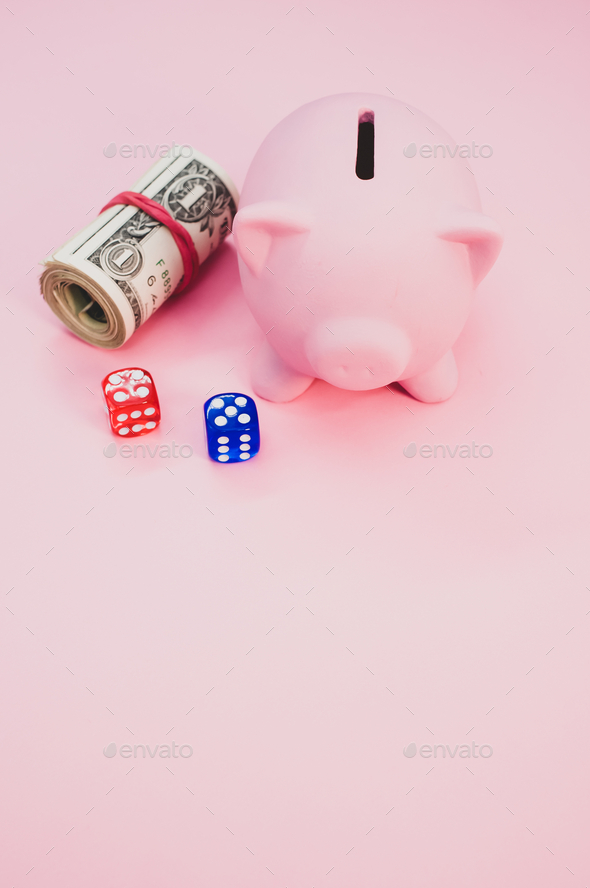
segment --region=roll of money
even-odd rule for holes
[[[134,206],[118,204],[100,213],[91,224],[60,248],[46,262],[40,281],[42,294],[48,305],[69,329],[88,343],[105,348],[118,348],[177,290],[188,283],[180,249],[168,227]],[[215,251],[231,230],[239,199],[237,189],[227,174],[214,161],[192,149],[185,145],[180,156],[166,156],[148,170],[133,187],[133,191],[157,203],[178,223],[189,233],[200,265]]]

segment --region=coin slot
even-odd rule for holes
[[[357,151],[356,162],[356,175],[359,179],[366,180],[374,178],[374,149],[375,141],[374,118],[374,112],[369,109],[360,109],[358,117]]]

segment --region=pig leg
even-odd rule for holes
[[[416,399],[426,402],[438,402],[446,400],[455,392],[458,381],[458,371],[452,350],[449,350],[437,363],[428,370],[409,379],[399,380],[399,384]]]
[[[300,373],[287,365],[272,347],[265,341],[255,360],[252,372],[252,385],[256,394],[265,399],[276,402],[284,402],[293,400],[303,393],[311,384],[315,378]]]

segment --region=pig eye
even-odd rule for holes
[[[360,179],[367,180],[374,178],[374,145],[375,141],[374,124],[374,112],[369,109],[360,109],[358,117],[357,153],[356,162],[356,176]]]

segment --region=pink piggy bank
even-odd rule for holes
[[[252,312],[267,338],[253,365],[252,387],[259,396],[274,401],[288,401],[303,393],[316,377],[347,390],[369,390],[397,381],[418,400],[436,402],[449,398],[457,388],[458,374],[452,348],[466,321],[476,286],[491,268],[501,248],[502,237],[498,224],[483,214],[474,177],[466,162],[467,146],[458,146],[444,130],[422,113],[391,98],[369,94],[341,94],[310,102],[283,119],[264,140],[248,171],[234,225],[243,289]]]

